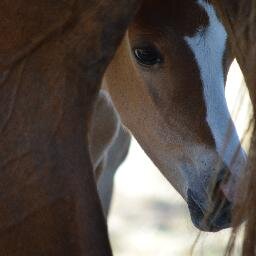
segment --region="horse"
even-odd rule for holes
[[[193,224],[201,230],[214,232],[231,226],[231,217],[234,204],[239,199],[236,193],[236,188],[246,164],[246,157],[239,140],[226,103],[224,91],[225,71],[225,57],[228,46],[226,32],[213,7],[208,1],[201,0],[175,1],[159,1],[149,0],[143,2],[134,19],[130,25],[123,40],[105,73],[102,87],[107,90],[121,118],[122,123],[130,130],[144,150],[164,175],[187,202]]]
[[[254,116],[253,118],[254,124],[256,119],[256,95],[255,91],[256,79],[255,71],[256,67],[256,49],[255,45],[256,33],[256,0],[226,1],[211,0],[216,9],[225,26],[231,40],[232,49],[234,54],[237,59],[245,78],[246,83],[249,91],[254,111]],[[249,170],[240,186],[240,192],[244,197],[242,207],[238,208],[235,213],[235,228],[233,232],[234,233],[228,247],[228,254],[231,255],[234,245],[234,239],[236,236],[237,227],[241,221],[241,220],[246,219],[247,223],[245,227],[245,235],[243,241],[243,256],[255,255],[256,249],[256,212],[255,208],[256,192],[255,184],[256,180],[255,170],[256,156],[256,130],[254,125],[254,128],[249,156]]]
[[[88,139],[89,145],[89,150],[92,162],[99,195],[105,217],[107,217],[109,212],[113,188],[113,181],[115,173],[120,165],[126,157],[129,149],[131,137],[129,132],[124,127],[121,122],[120,117],[113,105],[109,95],[106,91],[101,89],[97,97],[93,111],[89,129]]]
[[[1,63],[0,67],[1,79],[1,138],[0,145],[1,205],[0,248],[3,253],[9,255],[111,255],[105,224],[99,204],[92,172],[92,166],[86,137],[94,100],[98,92],[100,80],[107,65],[111,59],[122,36],[141,1],[96,1],[92,2],[78,1],[9,1],[0,2],[1,21],[0,26],[1,33],[0,50]]]
[[[87,137],[93,107],[103,74],[140,2],[136,0],[129,1],[63,1],[9,0],[0,2],[0,29],[1,33],[0,42],[0,182],[0,255],[24,256],[37,255],[108,256],[112,255],[105,221],[96,189]],[[106,18],[106,11],[110,17]]]

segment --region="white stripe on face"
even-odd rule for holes
[[[200,72],[201,79],[203,86],[203,91],[207,112],[207,121],[213,135],[219,155],[222,156],[223,160],[233,173],[241,170],[241,163],[236,166],[232,161],[237,149],[241,145],[239,140],[228,110],[224,90],[224,77],[223,64],[222,62],[226,45],[227,35],[223,26],[217,18],[214,8],[208,3],[203,0],[197,0],[198,4],[207,12],[209,19],[209,23],[207,27],[201,27],[195,35],[191,37],[186,37],[184,38],[193,53]],[[238,156],[240,162],[244,162],[244,154],[241,149]]]

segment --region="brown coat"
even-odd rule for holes
[[[94,99],[99,89],[101,78],[139,2],[135,0],[84,1],[18,0],[5,0],[0,2],[0,153],[0,254],[9,256],[60,255],[78,255],[95,256],[112,255],[107,236],[107,231],[96,190],[88,149],[87,134]]]

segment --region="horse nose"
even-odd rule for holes
[[[231,177],[231,173],[228,168],[225,168],[221,170],[217,176],[216,182],[212,182],[214,183],[213,189],[210,191],[210,195],[211,203],[210,208],[208,214],[207,214],[209,219],[212,224],[217,230],[230,227],[232,219],[232,210],[233,206],[232,202],[228,200],[228,199],[223,192],[222,187],[224,183],[225,185],[230,178]]]
[[[213,176],[211,180],[210,181],[209,187],[209,191],[208,193],[212,203],[214,204],[212,205],[218,206],[224,200],[228,200],[223,192],[223,188],[222,190],[223,185],[227,183],[231,176],[231,174],[230,170],[226,167],[225,167],[222,169],[215,175],[216,177]]]
[[[188,188],[187,195],[187,202],[193,224],[199,229],[203,231],[215,232],[220,230],[231,226],[232,204],[228,200],[223,193],[221,189],[221,185],[230,175],[228,169],[223,169],[218,176],[214,185],[210,189],[209,196],[202,201],[201,197],[195,192]]]

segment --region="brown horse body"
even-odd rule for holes
[[[104,70],[110,60],[125,29],[140,1],[127,1],[89,2],[77,1],[69,3],[65,1],[54,2],[50,1],[8,1],[0,2],[1,30],[0,47],[1,105],[0,122],[1,126],[0,157],[1,164],[0,169],[1,204],[0,211],[0,247],[3,255],[100,255],[111,255],[104,219],[100,207],[95,185],[86,136],[93,105]],[[155,110],[156,99],[165,106],[166,100],[170,100],[169,93],[165,96],[154,89],[153,85],[148,89],[151,93],[136,95],[133,86],[126,96],[132,96],[135,103],[149,103],[151,108],[140,108],[143,114],[134,121],[144,129],[145,135],[151,135],[147,125],[152,124],[152,129],[157,128],[154,123],[162,121]],[[118,83],[113,83],[109,89],[126,125],[139,137],[140,132],[134,125],[130,113],[139,106],[129,106],[129,111],[125,113],[126,99],[122,108],[119,99],[125,99],[122,91],[113,89]],[[143,144],[149,155],[153,150],[170,153],[163,140],[157,140],[163,136],[168,142],[170,138],[165,136],[171,122],[164,119],[166,123],[162,132],[156,129],[160,137],[151,137],[152,146]],[[196,139],[211,147],[214,142],[208,140],[209,131],[205,125],[191,123],[191,132],[186,130],[181,132],[190,134],[200,128],[201,134]],[[180,99],[190,94],[183,95],[178,89],[171,99],[175,99],[178,107],[176,111],[180,112],[176,121],[189,115],[186,110],[197,101],[191,100],[188,106],[182,105]],[[204,113],[201,105],[196,103],[195,115]],[[156,155],[153,160],[161,167],[162,163]],[[182,185],[179,181],[175,186],[178,190],[183,191]],[[194,28],[188,27],[188,37],[194,33]],[[189,69],[198,73],[198,68],[194,65]],[[164,114],[168,113],[171,107],[167,104]],[[179,140],[174,140],[176,147],[180,147]],[[137,33],[136,26],[129,33]],[[199,12],[204,22],[204,14]],[[173,160],[180,155],[172,155]],[[182,76],[176,80],[182,82]],[[200,93],[200,86],[195,90]],[[141,26],[139,19],[136,25]],[[159,141],[164,148],[158,146]],[[118,61],[119,51],[115,60]],[[120,49],[124,49],[124,43]],[[180,62],[178,68],[182,67]]]
[[[98,91],[102,75],[116,48],[137,6],[139,1],[70,1],[15,1],[0,1],[0,84],[0,136],[0,189],[1,193],[0,214],[0,254],[9,256],[48,255],[78,255],[95,256],[112,255],[107,235],[107,231],[96,189],[86,136],[94,100]],[[109,16],[106,20],[106,11]]]

